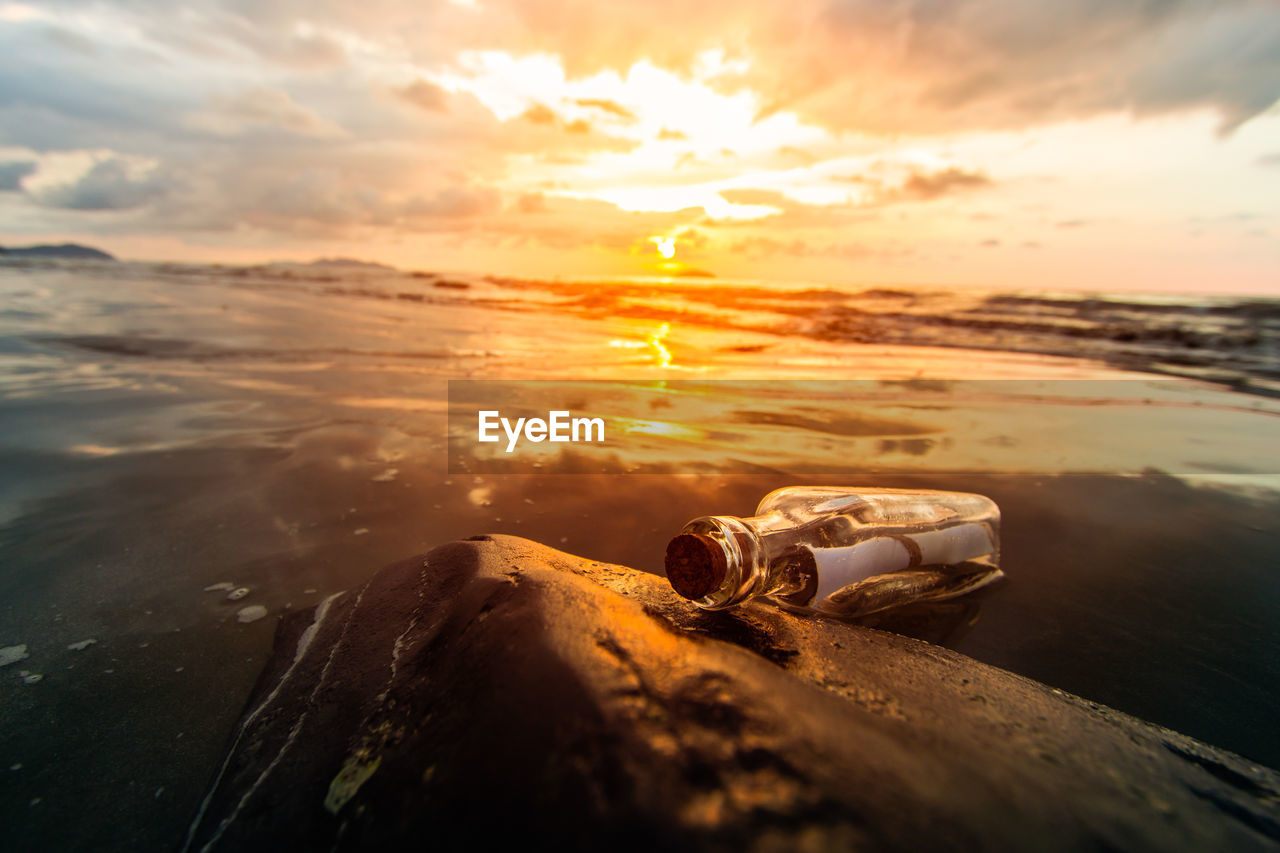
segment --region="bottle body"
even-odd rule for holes
[[[981,495],[951,492],[871,488],[791,487],[773,491],[762,500],[753,517],[705,516],[689,522],[667,548],[667,574],[677,592],[708,610],[732,607],[760,595],[785,604],[845,616],[858,616],[906,603],[947,598],[968,592],[999,578],[999,510],[993,501]]]

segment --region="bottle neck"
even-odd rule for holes
[[[668,546],[666,564],[668,577],[674,589],[681,595],[708,609],[732,607],[758,595],[781,594],[798,591],[804,583],[779,575],[780,554],[772,553],[770,533],[775,521],[773,514],[745,519],[729,516],[705,516],[690,522]]]

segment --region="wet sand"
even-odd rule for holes
[[[741,291],[705,298],[738,305],[727,320],[702,321],[691,297],[609,295],[584,309],[556,288],[431,278],[297,280],[272,273],[53,265],[0,269],[0,471],[0,646],[27,644],[30,658],[0,669],[0,805],[10,849],[150,849],[171,847],[184,831],[269,648],[275,616],[355,585],[385,564],[452,539],[483,532],[513,533],[585,556],[658,572],[665,539],[688,518],[710,512],[747,514],[768,489],[798,482],[951,488],[988,493],[1004,508],[1004,583],[958,609],[885,624],[1276,766],[1280,747],[1268,713],[1280,688],[1280,640],[1272,629],[1280,600],[1274,569],[1280,544],[1274,456],[1259,452],[1275,433],[1274,403],[1266,396],[1202,387],[1186,406],[1161,409],[1168,432],[1143,443],[1140,430],[1112,456],[1082,452],[1116,430],[1088,432],[1103,416],[1078,407],[1056,441],[1075,435],[1082,450],[1051,455],[1042,418],[993,426],[973,400],[953,400],[949,415],[905,398],[929,389],[885,386],[896,395],[857,415],[930,423],[929,433],[832,431],[835,405],[820,397],[764,399],[752,409],[769,417],[736,424],[745,438],[720,446],[697,475],[611,473],[512,475],[449,473],[446,380],[464,378],[667,380],[941,379],[1093,380],[1118,374],[1097,359],[848,342],[831,335],[781,334],[778,313],[744,305]],[[237,602],[204,588],[226,582],[251,590]],[[266,606],[269,617],[243,624],[236,614],[251,604]],[[1265,388],[1260,367],[1236,387]],[[675,472],[689,459],[658,446]],[[44,675],[24,685],[18,670]]]

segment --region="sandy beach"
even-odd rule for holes
[[[1268,698],[1280,687],[1270,615],[1280,603],[1273,574],[1280,503],[1274,453],[1274,304],[1254,300],[1160,309],[1159,322],[1222,341],[1189,348],[1153,331],[1140,341],[1049,333],[1044,318],[1008,296],[1034,327],[1025,333],[959,325],[943,347],[937,317],[964,317],[957,304],[991,307],[992,295],[850,293],[802,288],[769,295],[737,282],[580,284],[494,281],[334,268],[224,268],[22,262],[1,266],[0,365],[2,440],[0,645],[25,645],[28,657],[4,668],[2,797],[39,801],[7,830],[16,850],[41,845],[127,850],[171,845],[200,798],[270,646],[276,617],[363,582],[377,567],[463,535],[508,532],[588,557],[660,572],[664,541],[688,518],[709,512],[746,514],[767,490],[796,482],[961,489],[991,495],[1004,509],[1006,582],[933,619],[884,625],[1186,733],[1268,765],[1280,764]],[[578,404],[663,425],[588,456],[547,457],[519,473],[461,471],[450,455],[448,379],[596,380]],[[877,315],[888,301],[915,306],[884,321],[928,346],[858,341],[843,325],[854,310]],[[1102,320],[1149,310],[1094,296],[1052,310]],[[1169,378],[1188,365],[1188,351],[1218,384]]]

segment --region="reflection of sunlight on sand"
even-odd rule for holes
[[[366,397],[343,397],[332,401],[336,404],[357,408],[382,409],[388,409],[404,411],[422,411],[443,412],[447,411],[447,401],[442,399],[391,397],[370,398]]]
[[[294,386],[270,380],[234,377],[225,377],[220,380],[225,386],[252,391],[263,391],[283,393],[295,393],[299,390]]]
[[[95,457],[113,456],[121,452],[119,448],[105,446],[94,444],[82,444],[68,448],[68,451],[73,454]]]
[[[626,434],[639,434],[683,440],[698,441],[706,438],[708,434],[704,430],[681,424],[665,421],[641,420],[615,417],[611,420],[622,427],[622,431]]]
[[[1273,458],[1269,407],[1240,407],[1238,395],[1210,387],[1148,377],[1140,382],[1113,379],[1103,382],[904,380],[809,382],[672,380],[514,384],[492,399],[518,399],[532,411],[573,408],[606,419],[609,441],[566,448],[532,444],[510,454],[477,450],[470,438],[470,421],[458,436],[461,458],[478,462],[475,472],[528,472],[535,459],[543,471],[697,471],[726,473],[757,469],[805,474],[860,474],[877,471],[972,471],[1054,474],[1085,470],[1135,477],[1150,468],[1230,483],[1243,474],[1275,475],[1262,460]]]

